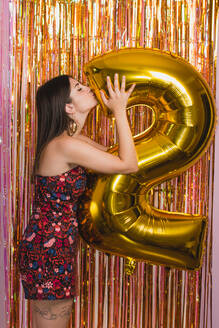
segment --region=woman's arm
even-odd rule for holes
[[[60,154],[65,162],[83,166],[84,167],[93,170],[97,172],[109,174],[113,174],[117,173],[124,174],[132,173],[137,171],[137,165],[134,165],[125,161],[121,160],[119,156],[113,155],[107,152],[100,150],[84,141],[74,138],[70,137],[66,137],[63,141],[63,139],[56,142],[56,153]]]

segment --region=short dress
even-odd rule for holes
[[[80,196],[84,193],[86,186],[86,171],[82,166],[78,166],[60,175],[54,176],[44,176],[36,175],[35,192],[31,217],[20,242],[18,250],[18,263],[23,287],[25,295],[25,299],[46,300],[67,299],[77,296],[76,269],[76,255],[78,239],[78,232],[77,209]]]

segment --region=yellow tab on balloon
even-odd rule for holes
[[[90,61],[85,67],[89,82],[106,114],[110,115],[101,100],[99,89],[107,90],[106,79],[107,74],[113,79],[115,73],[126,76],[126,84],[128,89],[131,84],[136,83],[136,87],[129,100],[128,107],[141,104],[153,111],[153,124],[149,129],[134,137],[138,158],[139,169],[137,173],[126,175],[107,175],[92,173],[89,178],[89,186],[80,207],[81,218],[80,231],[83,238],[91,245],[105,252],[145,261],[154,264],[164,265],[176,268],[192,270],[201,268],[207,224],[207,218],[200,215],[194,215],[159,210],[150,205],[148,196],[150,189],[164,181],[178,175],[196,162],[206,150],[214,133],[215,125],[215,107],[213,97],[207,84],[200,74],[188,63],[179,57],[157,50],[135,48],[131,49],[126,48],[99,56]],[[119,150],[116,144],[109,152],[115,153]]]

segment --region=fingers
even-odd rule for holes
[[[133,84],[127,91],[125,91],[126,81],[126,77],[124,76],[122,77],[121,90],[119,88],[119,78],[117,72],[114,76],[114,91],[113,89],[110,77],[108,75],[107,78],[107,84],[109,95],[112,98],[116,91],[117,95],[120,92],[124,93],[124,92],[129,96],[130,96],[134,89],[136,85],[137,84]],[[101,92],[102,99],[105,99],[102,101],[108,101],[108,100],[103,92]]]
[[[118,75],[117,72],[114,76],[114,85],[115,91],[117,91],[118,93],[119,89],[119,84]]]
[[[137,84],[132,84],[132,85],[127,91],[128,95],[130,96],[134,89],[136,85]]]
[[[106,106],[107,106],[108,100],[105,95],[105,93],[101,90],[100,89],[100,94],[103,101]]]
[[[107,84],[108,90],[110,97],[112,97],[114,92],[112,88],[111,80],[109,76],[107,76]]]
[[[124,92],[125,92],[125,90],[126,78],[123,74],[122,78],[121,91]]]

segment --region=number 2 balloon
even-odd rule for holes
[[[192,270],[200,268],[204,249],[207,224],[207,217],[198,214],[194,215],[183,213],[160,210],[149,204],[149,191],[157,185],[181,173],[191,166],[201,157],[208,147],[214,132],[215,124],[215,106],[209,87],[201,75],[188,63],[184,60],[171,54],[157,50],[133,48],[113,51],[97,57],[92,60],[84,67],[90,84],[106,114],[109,114],[102,101],[99,92],[100,88],[107,91],[106,80],[108,74],[113,81],[115,73],[126,76],[126,85],[128,89],[133,82],[137,84],[129,100],[128,107],[141,104],[153,111],[153,123],[148,129],[133,137],[137,152],[139,169],[137,173],[125,175],[121,174],[109,175],[98,174],[94,172],[90,173],[88,180],[88,187],[80,206],[80,232],[83,238],[91,245],[104,252],[132,258],[153,264],[164,265],[176,268]],[[114,145],[109,151],[113,154],[118,154],[118,145]]]

